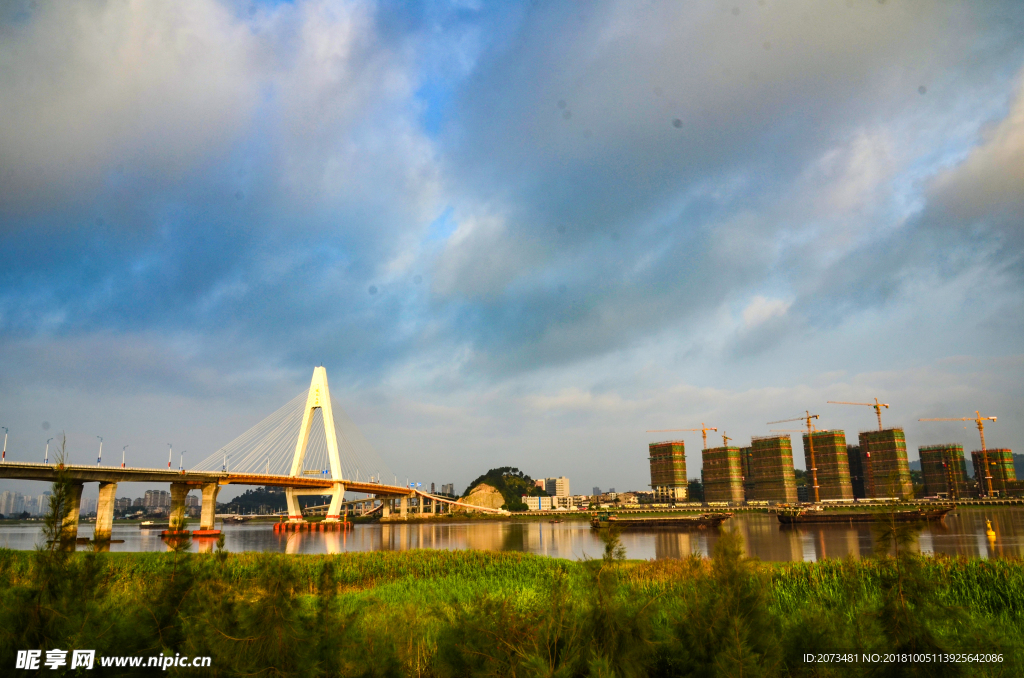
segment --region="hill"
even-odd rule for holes
[[[526,510],[526,505],[521,501],[521,496],[548,496],[546,492],[535,485],[533,479],[516,468],[512,467],[500,467],[488,471],[471,482],[462,496],[466,497],[477,485],[484,484],[492,486],[500,492],[505,500],[505,509],[510,510]]]

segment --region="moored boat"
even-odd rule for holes
[[[621,529],[702,529],[715,528],[733,515],[728,512],[714,512],[691,516],[620,518],[613,514],[594,514],[591,521],[591,528],[601,529],[615,527]]]
[[[812,510],[802,509],[780,510],[777,514],[778,519],[781,524],[847,524],[894,520],[898,522],[911,522],[937,520],[942,520],[948,512],[954,509],[955,505],[946,506],[888,511],[881,510],[871,511],[862,511],[838,509],[834,510]]]

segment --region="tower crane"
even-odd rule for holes
[[[649,430],[645,432],[671,432],[694,431],[701,431],[703,440],[703,448],[707,449],[707,431],[717,431],[717,427],[706,427],[702,421],[701,428],[677,429]]]
[[[813,437],[814,428],[812,424],[812,419],[818,419],[820,415],[810,415],[809,410],[807,410],[805,415],[800,417],[770,422],[768,424],[773,424],[797,421],[806,421],[809,449],[810,462],[814,495],[814,502],[819,503],[820,499],[816,465],[814,456]]]
[[[879,403],[876,396],[874,403],[863,403],[840,401],[827,401],[827,403],[834,404],[840,404],[853,405],[868,406],[874,408],[877,416],[879,431],[883,430],[880,411],[882,407],[888,409],[891,405],[883,403]]]
[[[992,497],[992,478],[988,460],[984,434],[984,425],[986,421],[996,422],[997,417],[993,416],[984,417],[980,415],[980,411],[976,411],[976,417],[952,418],[922,418],[918,421],[972,421],[976,424],[980,437],[981,444],[982,462],[985,472],[986,488],[988,497]]]

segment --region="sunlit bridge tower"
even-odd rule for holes
[[[327,447],[327,455],[331,477],[335,481],[331,492],[331,501],[324,522],[339,522],[345,489],[342,473],[330,395],[325,367],[319,366],[314,369],[313,375],[304,410],[290,473],[290,477],[299,477],[308,472],[303,470],[303,462],[306,454],[316,409],[321,411]],[[323,488],[303,489],[289,487],[285,490],[289,517],[289,521],[300,522],[304,519],[297,498],[302,495],[325,495]]]

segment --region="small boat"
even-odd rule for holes
[[[140,529],[165,529],[169,528],[169,522],[144,521],[139,524]]]
[[[818,510],[797,509],[781,510],[776,513],[780,524],[837,524],[870,523],[879,521],[894,520],[898,522],[912,522],[936,520],[942,520],[948,512],[954,509],[955,505],[930,508],[907,509],[892,511],[879,510],[873,511],[862,511],[838,509],[834,510]]]
[[[669,517],[620,518],[613,514],[594,514],[591,521],[591,528],[600,529],[615,527],[622,529],[702,529],[717,528],[723,522],[732,516],[732,512],[712,512],[693,516]]]
[[[562,523],[563,521],[559,519],[557,520],[550,520],[549,523],[552,524]]]

